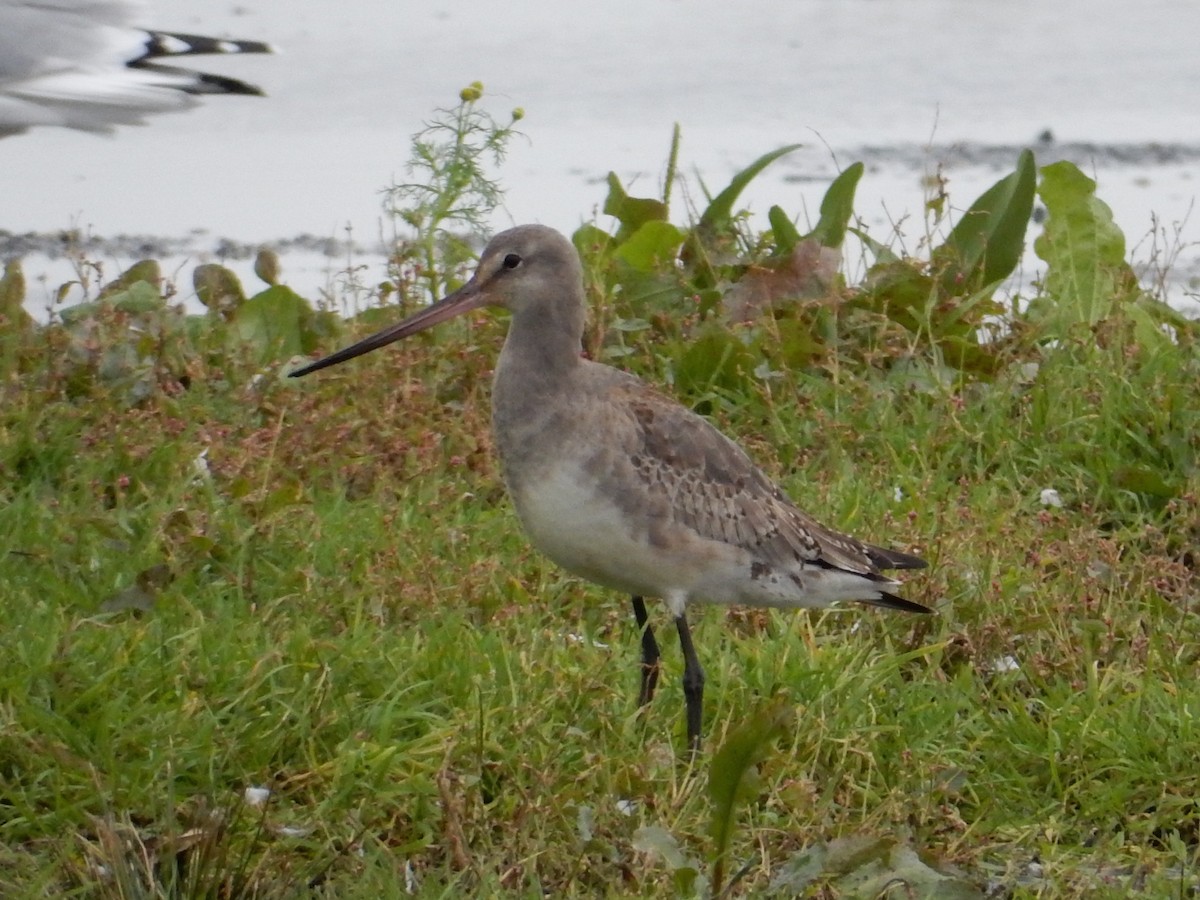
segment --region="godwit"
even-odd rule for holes
[[[109,133],[117,125],[140,124],[145,115],[190,108],[198,94],[262,94],[260,89],[241,80],[160,64],[160,58],[209,54],[273,52],[271,47],[263,42],[225,40],[195,35],[145,30],[132,26],[141,5],[133,0],[54,0],[0,0],[0,137],[19,134],[32,127],[46,125]]]
[[[588,580],[630,594],[642,641],[640,705],[650,702],[658,680],[660,651],[648,620],[644,596],[662,597],[674,617],[685,662],[683,678],[689,744],[694,754],[700,742],[704,677],[686,619],[687,604],[694,601],[782,608],[823,608],[849,600],[925,614],[931,610],[891,593],[899,584],[879,571],[925,567],[925,561],[907,553],[875,547],[822,526],[790,502],[741,449],[706,421],[631,375],[581,357],[585,307],[580,260],[572,244],[558,232],[537,224],[501,232],[488,244],[473,276],[461,289],[402,322],[290,374],[298,377],[348,360],[483,305],[503,306],[513,314],[493,379],[492,424],[504,479],[519,517],[534,545],[563,568]]]

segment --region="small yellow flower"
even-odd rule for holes
[[[460,99],[465,103],[475,102],[482,97],[484,89],[482,82],[476,80],[460,91]]]
[[[514,122],[519,121],[524,118],[525,114],[525,110],[521,107],[517,107],[512,110],[512,119]]]

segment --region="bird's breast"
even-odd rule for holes
[[[521,476],[507,479],[510,494],[522,525],[536,548],[566,570],[596,583],[626,592],[659,595],[666,585],[686,579],[686,573],[673,574],[665,570],[661,550],[652,540],[653,522],[645,511],[623,507],[618,498],[606,492],[584,465],[576,460],[547,465],[535,473],[524,469]]]

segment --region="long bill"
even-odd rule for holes
[[[300,377],[354,358],[426,329],[460,314],[483,305],[486,301],[486,296],[473,277],[458,290],[399,323],[388,327],[352,345],[293,371],[289,373],[289,377]]]

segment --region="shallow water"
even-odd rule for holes
[[[182,240],[175,259],[186,295],[191,263],[216,256],[225,239],[252,244],[313,235],[317,240],[352,236],[371,249],[392,230],[380,217],[380,191],[402,175],[410,138],[434,107],[453,105],[462,86],[479,78],[498,118],[518,104],[528,113],[503,173],[509,209],[495,224],[535,220],[568,230],[594,215],[604,195],[603,176],[612,168],[639,194],[657,192],[673,123],[683,126],[683,162],[713,190],[758,155],[786,143],[804,141],[805,149],[769,170],[744,197],[754,211],[778,202],[797,214],[813,211],[837,166],[868,160],[856,207],[877,238],[901,220],[911,249],[924,232],[922,179],[943,160],[952,200],[963,207],[1011,166],[1019,149],[1049,128],[1057,141],[1037,148],[1040,163],[1064,149],[1094,176],[1132,246],[1157,223],[1182,248],[1172,295],[1186,302],[1187,280],[1198,272],[1200,226],[1188,216],[1195,198],[1200,112],[1193,93],[1200,80],[1200,4],[1175,0],[1076,0],[969,3],[962,0],[761,0],[748,9],[720,0],[623,0],[589,7],[522,0],[501,7],[475,0],[416,8],[385,0],[336,5],[311,0],[247,0],[245,7],[158,0],[148,25],[272,40],[286,51],[276,57],[221,59],[205,65],[264,85],[269,98],[215,98],[196,111],[160,118],[110,139],[47,129],[0,142],[0,227],[17,233],[75,228],[103,237],[142,235]],[[284,256],[286,280],[307,294],[331,283],[344,260],[297,252]],[[138,240],[102,245],[97,254],[113,269],[137,256]],[[32,280],[48,271],[47,291],[63,271],[32,255],[25,265]],[[378,255],[366,255],[366,282],[382,275]],[[1174,144],[1175,156],[1163,160],[1155,147]]]

